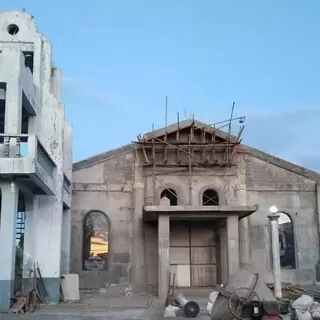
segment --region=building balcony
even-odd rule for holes
[[[19,135],[0,134],[0,179],[14,179],[23,185],[35,194],[54,195],[55,189],[54,181],[55,171],[55,164],[42,145],[36,135],[19,134]]]

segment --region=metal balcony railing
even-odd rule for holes
[[[37,139],[37,154],[36,158],[39,164],[44,168],[51,178],[53,178],[53,174],[55,165],[51,158],[48,154],[45,149]]]

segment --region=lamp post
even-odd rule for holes
[[[280,251],[279,240],[278,220],[279,216],[278,208],[275,206],[273,206],[269,208],[270,213],[268,216],[270,223],[271,234],[272,256],[273,273],[274,281],[274,289],[275,297],[279,299],[282,298],[281,277]]]

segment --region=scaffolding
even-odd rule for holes
[[[144,136],[139,135],[135,142],[137,149],[141,151],[143,155],[143,167],[150,168],[151,172],[153,189],[152,202],[146,197],[145,204],[154,204],[156,196],[157,183],[172,193],[172,191],[160,180],[158,176],[176,172],[188,172],[189,206],[192,202],[193,178],[194,173],[201,169],[218,168],[224,169],[227,180],[224,192],[227,200],[229,199],[230,189],[230,168],[235,165],[233,159],[238,147],[241,142],[241,138],[244,128],[243,123],[246,117],[234,117],[234,113],[235,103],[233,103],[229,119],[208,125],[202,124],[192,118],[181,122],[177,113],[177,123],[169,127],[175,126],[173,130],[168,131],[167,118],[167,105],[168,101],[166,96],[165,107],[165,125],[164,132],[159,135],[155,134],[154,125],[152,125],[153,132]],[[237,136],[232,136],[232,123],[239,120],[240,128]],[[227,133],[220,130],[227,127]]]

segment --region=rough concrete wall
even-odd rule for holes
[[[264,272],[267,281],[272,281],[271,266],[271,253],[269,233],[269,222],[267,216],[269,212],[269,207],[273,205],[277,206],[279,210],[289,214],[293,221],[296,252],[296,258],[297,270],[282,270],[282,275],[283,281],[302,283],[312,282],[315,276],[314,273],[315,264],[318,259],[318,244],[316,201],[315,186],[315,182],[311,180],[247,155],[246,158],[246,171],[247,201],[249,205],[259,204],[259,210],[250,217],[252,260],[255,266],[259,271]]]
[[[64,124],[64,144],[63,163],[63,167],[64,173],[71,183],[72,179],[72,132],[72,128],[70,124],[65,121]]]
[[[229,179],[225,169],[221,168],[205,169],[194,168],[193,170],[191,183],[192,187],[191,192],[191,204],[202,206],[202,195],[205,190],[210,188],[214,189],[218,192],[221,204],[232,204],[236,203],[236,195],[234,191],[237,186],[237,173],[234,167],[229,172]],[[153,177],[150,170],[145,170],[145,175],[146,203],[159,205],[161,192],[166,188],[172,188],[177,192],[178,200],[178,204],[185,205],[189,205],[189,178],[188,171],[184,170],[184,172],[178,169],[163,169],[157,169],[157,171],[162,173],[157,175],[156,184],[156,196],[153,200]],[[158,284],[158,250],[157,225],[149,224],[145,224],[145,254],[146,260],[148,285],[153,287]],[[227,258],[222,251],[222,256],[223,262],[217,261],[222,264],[222,269],[226,267]],[[226,192],[229,183],[231,191],[229,194]],[[222,244],[223,248],[227,246]],[[224,274],[222,276],[227,277]]]
[[[149,223],[145,225],[145,247],[146,253],[145,255],[146,261],[145,261],[147,268],[146,267],[148,285],[151,287],[156,289],[158,284],[158,223]]]
[[[104,168],[105,164],[106,163],[102,162],[100,163],[95,165],[91,167],[80,169],[76,171],[73,171],[73,182],[76,183],[81,183],[86,184],[90,183],[90,184],[94,183],[99,184],[104,184],[105,179],[104,174]]]
[[[205,190],[211,188],[217,191],[219,195],[219,200],[221,204],[225,204],[235,202],[235,194],[232,190],[227,200],[227,186],[230,182],[231,189],[235,188],[236,173],[234,169],[227,173],[225,169],[193,169],[191,183],[191,205],[202,205],[202,195]],[[146,171],[145,185],[146,191],[146,199],[150,204],[159,205],[161,192],[166,188],[171,188],[176,191],[178,199],[178,205],[189,205],[189,175],[187,171],[177,173],[175,170],[165,170],[164,168],[155,180],[156,189],[155,198],[153,204],[153,176],[150,170]],[[228,180],[227,174],[230,176]]]
[[[80,288],[103,287],[106,280],[111,283],[116,282],[130,281],[131,261],[131,221],[133,162],[133,153],[127,151],[90,167],[81,169],[74,171],[73,180],[72,224],[71,261],[71,272],[80,273]],[[110,246],[109,271],[82,271],[82,251],[83,221],[86,214],[93,210],[98,210],[104,213],[110,220],[109,240]]]

